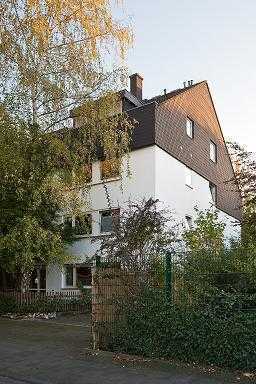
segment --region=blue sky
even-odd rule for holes
[[[208,80],[225,137],[233,139],[247,145],[249,150],[256,151],[256,119],[255,115],[256,97],[256,0],[250,0],[178,0],[125,0],[125,13],[130,19],[135,35],[134,47],[130,51],[128,57],[128,65],[131,73],[138,72],[144,76],[144,96],[149,97],[163,92],[165,87],[168,91],[183,86],[183,81],[191,79],[195,81]]]

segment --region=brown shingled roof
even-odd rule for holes
[[[208,83],[205,80],[200,82],[199,82],[189,86],[183,88],[179,88],[171,91],[165,94],[159,95],[154,97],[150,99],[144,99],[143,102],[145,103],[149,103],[155,101],[160,103],[171,98],[181,94],[200,84],[204,83]]]

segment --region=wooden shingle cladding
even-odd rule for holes
[[[206,82],[201,82],[190,87],[176,91],[158,98],[151,99],[149,104],[129,111],[129,115],[137,120],[138,124],[134,130],[133,143],[133,148],[136,149],[145,146],[155,144],[200,175],[217,186],[217,208],[239,220],[241,219],[241,197],[236,183],[233,169],[213,103],[208,86]],[[193,141],[186,133],[186,121],[188,117],[194,121],[194,136]],[[211,141],[217,145],[217,162],[210,161],[210,143]]]

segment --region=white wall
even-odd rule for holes
[[[63,277],[62,268],[56,265],[52,265],[54,264],[47,266],[46,271],[46,290],[49,291],[53,290],[54,291],[60,291],[62,288],[62,279]]]
[[[195,219],[196,216],[195,207],[201,210],[209,209],[213,205],[209,188],[209,181],[192,171],[192,187],[186,186],[186,169],[185,165],[155,145],[155,154],[156,180],[155,195],[165,206],[172,210],[177,221],[184,221],[186,215]],[[219,211],[219,219],[226,224],[225,233],[226,241],[231,237],[237,237],[240,233],[240,228],[236,219],[221,211]]]
[[[151,197],[159,199],[163,206],[173,211],[174,218],[179,222],[184,221],[186,215],[196,218],[196,213],[194,209],[197,206],[201,211],[211,207],[212,204],[208,181],[194,172],[192,172],[192,188],[185,184],[186,178],[186,166],[168,154],[157,146],[152,146],[134,151],[130,154],[129,165],[131,176],[127,177],[127,165],[125,160],[122,167],[123,178],[108,180],[106,184],[111,201],[111,208],[125,207],[129,201],[147,199]],[[109,208],[104,186],[100,178],[100,162],[94,162],[92,170],[92,182],[90,188],[90,192],[86,199],[85,209],[92,214],[92,239],[97,241],[92,241],[90,237],[81,238],[74,243],[68,250],[70,254],[74,255],[74,262],[81,262],[87,258],[93,256],[99,244],[100,226],[100,215],[99,211],[104,210]],[[47,283],[47,289],[54,289],[58,290],[63,288],[62,283],[63,279],[62,272],[58,269],[48,268]],[[220,220],[226,223],[225,235],[227,239],[232,236],[239,236],[240,228],[233,225],[237,221],[225,213],[220,211],[219,214]]]
[[[147,199],[155,195],[155,148],[152,146],[134,151],[130,153],[129,159],[124,159],[122,166],[122,178],[116,178],[106,181],[105,185],[111,198],[111,208],[125,207],[129,200],[133,201],[137,200],[140,201],[144,198]],[[79,238],[67,251],[74,256],[74,262],[78,263],[83,261],[87,258],[93,256],[99,245],[99,240],[97,240],[100,235],[100,215],[99,211],[109,209],[107,198],[104,186],[100,177],[100,161],[93,163],[92,170],[92,181],[90,184],[90,191],[86,199],[84,210],[92,214],[92,241],[90,237]],[[54,267],[48,268],[47,283],[47,290],[63,288],[63,280],[62,273],[56,269],[56,278],[58,282],[55,281],[55,276]],[[132,176],[127,176],[128,166]]]

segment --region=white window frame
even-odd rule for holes
[[[104,210],[100,211],[100,234],[111,233],[111,231],[102,231],[102,214],[106,212],[110,212],[110,217],[112,217],[111,212],[111,210],[109,209]]]
[[[217,146],[211,139],[210,141],[210,159],[213,163],[217,163]]]
[[[63,285],[63,289],[76,288],[76,266],[72,264],[69,264],[64,266],[63,275],[63,282],[62,287]],[[73,285],[67,285],[66,276],[66,268],[68,267],[72,267],[73,269]]]
[[[209,183],[209,188],[211,201],[213,205],[216,205],[217,203],[217,187],[214,183],[210,182]],[[213,198],[213,188],[215,191],[215,198]]]
[[[192,140],[194,137],[194,121],[188,117],[187,116],[186,123],[186,132],[187,136],[191,138]]]
[[[192,169],[187,167],[185,167],[185,185],[191,188],[193,188],[193,178]]]
[[[86,234],[88,233],[78,235],[74,235],[74,236],[79,238],[80,237],[89,237],[93,236],[93,224],[92,226],[93,221],[92,216],[92,212],[80,212],[81,215],[87,215],[91,217],[91,233]],[[62,224],[65,224],[65,219],[68,217],[72,218],[71,219],[71,225],[73,230],[76,226],[76,218],[80,215],[78,214],[77,216],[71,215],[62,215]]]

